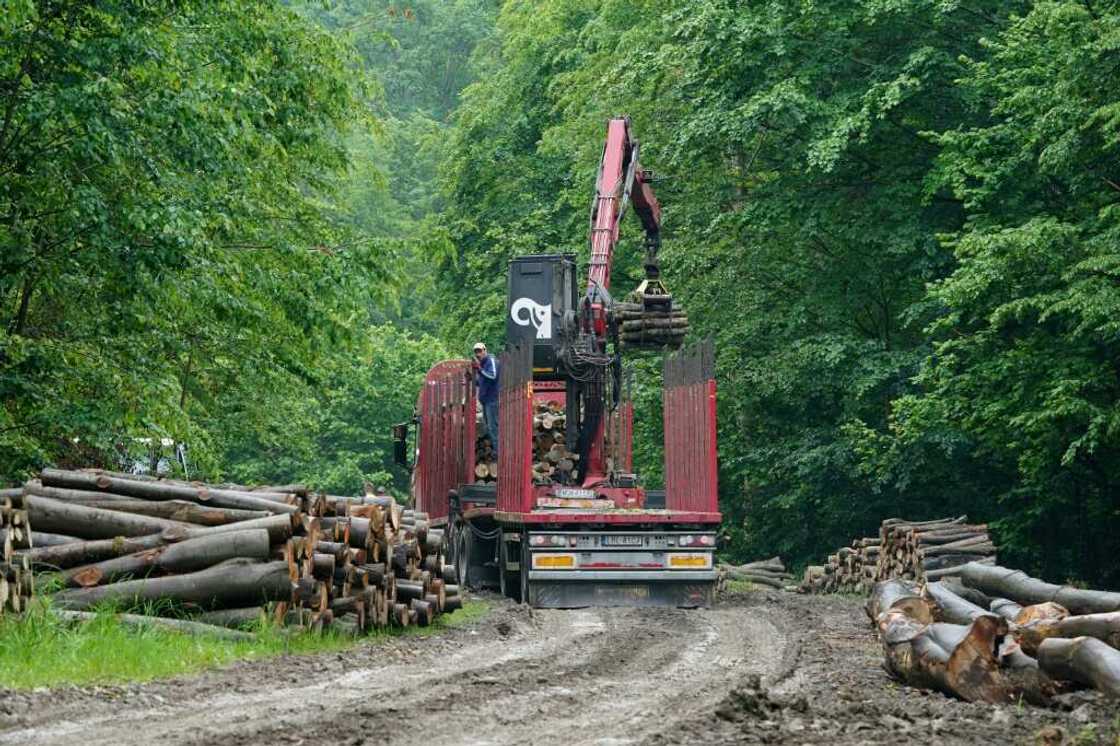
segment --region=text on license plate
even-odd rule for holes
[[[624,535],[618,536],[606,536],[602,537],[602,545],[607,546],[643,546],[643,540],[642,536]]]

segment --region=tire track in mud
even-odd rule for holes
[[[341,667],[312,658],[265,661],[140,689],[143,702],[122,704],[92,695],[79,696],[72,703],[38,708],[14,729],[0,725],[0,742],[7,744],[148,744],[235,744],[302,741],[393,743],[415,742],[422,728],[424,741],[433,745],[514,743],[631,744],[672,728],[674,721],[706,715],[743,674],[777,675],[787,646],[780,619],[758,607],[687,611],[671,609],[591,609],[559,611],[505,607],[476,630],[459,630],[449,639],[407,640],[404,661],[385,663],[382,646],[361,647],[347,654]]]

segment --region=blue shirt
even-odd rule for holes
[[[498,398],[498,389],[499,379],[497,362],[493,356],[487,354],[479,363],[480,367],[476,379],[478,390],[478,399],[484,404],[496,402]]]

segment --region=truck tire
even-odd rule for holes
[[[470,547],[471,543],[470,527],[465,524],[463,524],[457,534],[457,539],[458,549],[456,559],[456,569],[458,576],[460,586],[466,588],[473,588],[470,581],[469,572],[471,557]]]

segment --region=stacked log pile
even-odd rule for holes
[[[882,580],[899,577],[914,580],[934,580],[959,574],[962,566],[970,562],[994,564],[996,560],[996,548],[988,534],[987,524],[969,524],[966,516],[915,522],[892,518],[883,521],[880,530],[880,551],[877,558],[875,580]]]
[[[0,491],[0,616],[8,611],[19,612],[26,607],[34,592],[34,580],[29,562],[15,555],[15,549],[31,547],[34,540],[21,489],[5,489]]]
[[[846,592],[868,594],[877,581],[899,578],[910,580],[934,580],[959,575],[962,567],[971,561],[994,565],[996,550],[984,524],[968,524],[966,516],[919,522],[893,518],[882,521],[878,537],[859,538],[828,557],[824,565],[811,565],[806,568],[798,590],[808,593]]]
[[[903,578],[878,581],[865,607],[878,631],[889,673],[905,683],[921,688],[934,689],[972,702],[1007,703],[1024,700],[1045,705],[1054,694],[1077,687],[1091,687],[1120,700],[1120,594],[1053,585],[1007,568],[974,562],[961,566],[958,576],[920,584]]]
[[[488,433],[476,437],[475,456],[475,476],[477,481],[483,483],[495,482],[498,474],[497,456]]]
[[[721,583],[726,580],[738,580],[779,589],[789,586],[793,582],[793,577],[786,569],[780,558],[776,556],[769,559],[738,565],[724,564],[719,565]]]
[[[145,608],[201,612],[203,622],[231,626],[266,617],[287,625],[318,629],[332,624],[357,632],[390,625],[430,624],[437,614],[461,606],[454,567],[443,562],[443,532],[429,527],[426,514],[403,509],[389,496],[335,497],[313,494],[300,485],[255,489],[232,485],[216,486],[95,471],[47,470],[25,485],[21,494],[30,519],[46,530],[63,535],[57,543],[15,551],[16,557],[40,570],[57,571],[65,588],[54,595],[55,606],[79,612],[109,600],[127,605],[151,601]]]
[[[533,473],[534,481],[541,483],[557,482],[568,483],[579,459],[579,454],[571,451],[567,448],[566,419],[564,408],[558,401],[536,403],[533,421],[534,435],[534,452]]]
[[[805,570],[798,591],[809,593],[868,593],[874,584],[878,556],[880,549],[880,539],[876,537],[855,539],[850,546],[839,548],[836,553],[829,555],[824,565],[809,565]]]
[[[664,305],[665,296],[651,295],[644,298],[628,298],[626,302],[616,302],[615,307],[615,315],[619,328],[622,343],[628,347],[649,347],[660,348],[666,346],[676,348],[680,347],[690,327],[687,316],[677,303],[673,302],[667,306]],[[655,304],[650,308],[646,308],[646,300]]]

